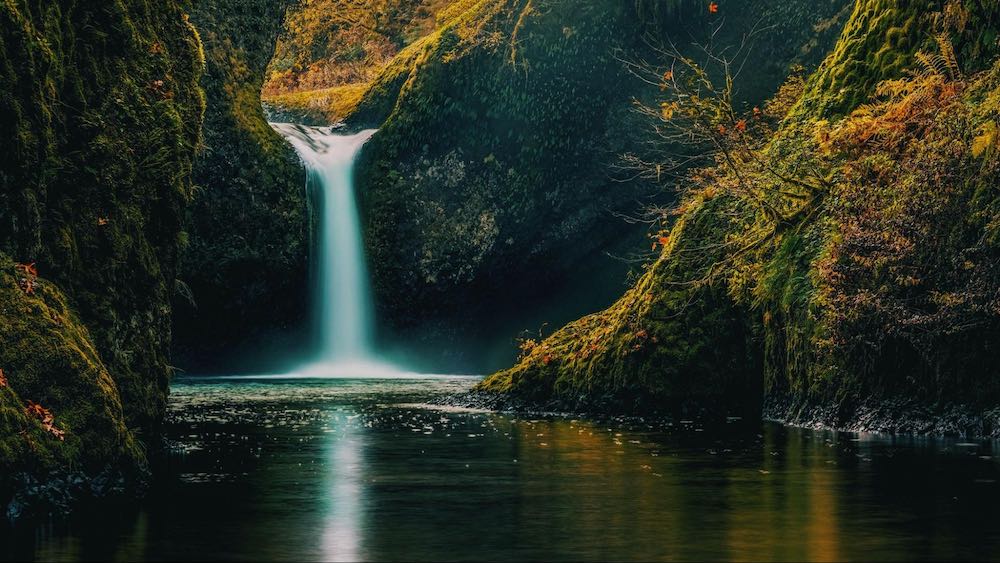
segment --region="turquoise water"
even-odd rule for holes
[[[1000,462],[997,442],[899,438],[797,429],[769,423],[708,429],[692,425],[504,415],[430,407],[426,401],[469,388],[474,378],[412,380],[205,379],[177,381],[171,399],[167,430],[175,453],[145,500],[140,505],[82,515],[70,522],[20,530],[0,551],[2,557],[53,560],[110,559],[198,560],[691,560],[1000,559]]]

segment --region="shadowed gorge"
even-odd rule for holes
[[[983,0],[4,0],[0,13],[0,560],[498,560],[989,560],[1000,545],[1000,136],[1000,5]]]
[[[174,347],[176,365],[189,371],[256,370],[297,356],[308,349],[308,326],[302,321],[308,311],[310,214],[304,189],[305,173],[292,148],[268,126],[260,102],[260,89],[289,2],[226,0],[198,0],[191,17],[201,32],[207,64],[201,83],[207,98],[204,146],[195,163],[194,177],[196,196],[187,214],[186,246],[178,276],[179,290],[174,296]]]

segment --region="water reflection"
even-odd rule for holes
[[[361,559],[361,527],[366,518],[362,510],[363,502],[363,439],[351,422],[355,419],[349,416],[345,424],[339,427],[337,433],[331,433],[329,460],[327,471],[327,485],[323,488],[327,489],[326,520],[322,535],[322,547],[323,559],[329,561],[357,561]]]
[[[99,559],[490,560],[712,560],[990,559],[1000,552],[1000,487],[996,443],[899,439],[796,429],[771,424],[714,429],[561,419],[535,419],[482,413],[443,411],[412,406],[437,395],[466,388],[472,381],[246,381],[181,383],[173,393],[169,431],[183,454],[173,459],[168,475],[142,506],[115,519],[104,513],[47,534],[0,537],[0,557],[60,560]]]

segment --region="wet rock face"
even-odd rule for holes
[[[194,181],[197,186],[187,219],[188,245],[183,255],[178,277],[182,291],[175,296],[174,347],[178,367],[187,370],[261,368],[259,350],[275,342],[276,334],[294,335],[306,319],[310,219],[305,190],[305,173],[293,151],[268,125],[260,103],[260,90],[288,2],[227,0],[201,0],[195,4],[192,21],[201,34],[208,68],[201,83],[207,98],[204,148],[195,162]],[[295,346],[282,342],[294,354]]]
[[[497,2],[479,4],[428,38],[404,51],[365,95],[347,121],[381,128],[364,152],[357,177],[366,215],[366,234],[381,317],[400,338],[446,354],[469,347],[471,337],[508,341],[520,330],[590,312],[608,304],[621,289],[627,266],[606,256],[623,245],[626,254],[641,245],[641,230],[621,219],[621,214],[635,214],[643,201],[662,191],[647,184],[626,180],[631,174],[618,168],[621,154],[640,148],[650,126],[632,110],[633,98],[655,95],[625,68],[624,60],[654,59],[646,39],[691,42],[684,29],[707,29],[703,3],[675,2],[674,9],[653,16],[635,12],[633,3]],[[777,2],[762,0],[732,7],[720,42],[735,43],[764,15],[771,15],[776,28],[760,35],[742,79],[741,97],[753,103],[773,94],[793,62],[817,63],[846,18],[848,1]],[[566,302],[567,288],[592,285],[591,297],[568,304],[554,317],[536,319],[527,312]]]

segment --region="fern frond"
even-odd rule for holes
[[[915,78],[924,79],[934,76],[950,77],[950,70],[945,57],[939,54],[930,54],[918,52],[915,57],[920,64],[921,70]]]
[[[962,77],[961,69],[958,63],[953,43],[949,37],[943,33],[939,33],[936,38],[939,49],[941,53],[941,57],[945,63],[951,74],[950,79],[957,80]]]

